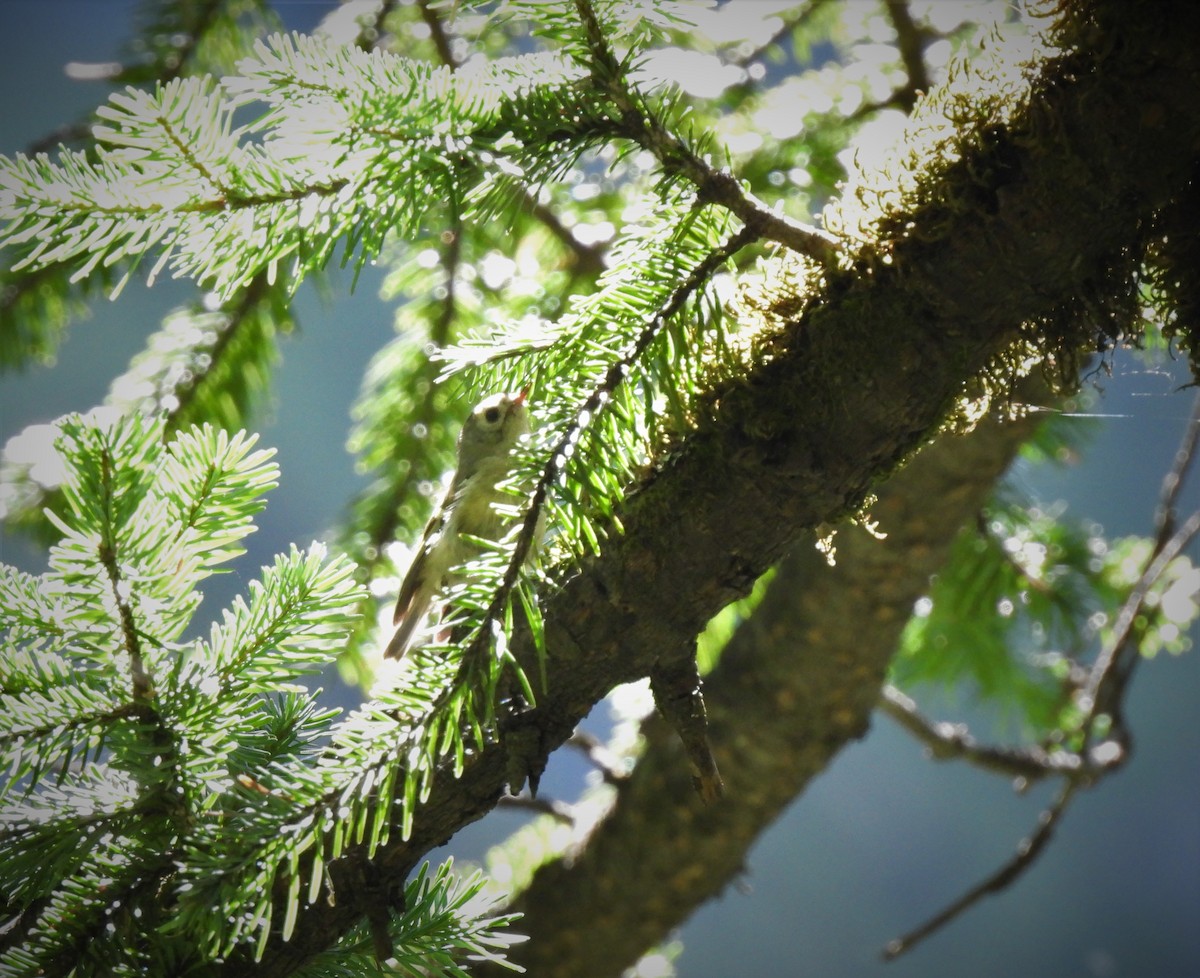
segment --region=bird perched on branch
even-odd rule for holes
[[[511,453],[520,437],[530,431],[529,413],[525,404],[527,389],[515,394],[503,393],[490,395],[478,403],[464,423],[458,440],[456,469],[443,502],[429,522],[401,586],[393,618],[397,629],[386,650],[385,657],[400,659],[405,655],[414,633],[425,618],[435,597],[451,580],[451,570],[475,556],[479,549],[463,536],[497,540],[504,523],[495,505],[511,498],[496,486],[510,475],[513,461]]]

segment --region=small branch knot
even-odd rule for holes
[[[694,655],[689,654],[667,662],[661,662],[651,676],[651,687],[658,710],[678,734],[693,770],[693,783],[702,800],[707,804],[715,803],[723,794],[724,786],[707,735],[707,716]]]

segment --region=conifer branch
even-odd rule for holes
[[[12,735],[7,732],[0,736],[0,743],[10,745],[16,737],[38,739],[53,735],[69,734],[81,730],[109,727],[128,718],[149,723],[157,721],[157,714],[153,706],[144,701],[124,702],[106,709],[77,714],[68,718],[56,717],[41,724],[15,726]]]
[[[570,253],[575,263],[576,270],[582,275],[597,275],[606,267],[602,249],[584,243],[564,225],[556,212],[541,202],[525,183],[521,182],[519,190],[524,206]],[[460,66],[455,56],[445,24],[437,11],[433,9],[427,0],[418,0],[422,18],[430,30],[434,46],[443,65],[456,71]]]
[[[583,429],[602,409],[629,375],[631,368],[636,364],[672,317],[676,315],[716,271],[756,237],[752,229],[744,227],[733,235],[720,247],[709,253],[678,286],[665,303],[645,324],[636,339],[619,359],[610,364],[604,375],[574,412],[574,421],[567,425],[552,444],[546,462],[531,494],[512,553],[500,584],[464,654],[463,669],[477,659],[490,639],[490,624],[500,618],[511,597],[521,570],[528,559],[550,488],[559,477],[562,466]],[[460,682],[466,677],[460,673]]]
[[[175,402],[167,411],[168,431],[179,428],[181,420],[188,418],[194,405],[205,386],[223,365],[260,306],[270,301],[270,290],[280,288],[277,284],[269,283],[266,272],[259,272],[246,285],[239,296],[221,308],[224,319],[215,342],[207,351],[207,367],[202,370],[196,367],[188,371],[183,382],[170,390]],[[228,419],[228,427],[235,427],[234,419]],[[276,323],[281,329],[287,323]]]
[[[624,69],[613,52],[589,0],[573,0],[584,27],[592,59],[591,74],[593,83],[612,103],[619,116],[614,131],[654,154],[665,174],[684,177],[694,185],[701,201],[718,204],[737,216],[755,236],[776,242],[799,254],[810,257],[827,266],[837,264],[841,244],[828,232],[776,213],[742,186],[729,171],[713,167],[666,127],[645,102],[629,90],[624,81]]]
[[[129,582],[123,582],[117,561],[117,544],[111,533],[114,529],[112,515],[114,491],[112,466],[114,461],[108,451],[103,449],[100,459],[100,489],[103,494],[101,504],[105,517],[101,539],[98,544],[98,558],[107,575],[109,592],[118,614],[124,650],[129,659],[133,702],[148,705],[154,698],[154,687],[152,679],[146,670],[140,639],[131,608],[125,595]]]
[[[197,69],[197,56],[209,33],[219,24],[230,0],[203,0],[203,2],[165,4],[156,12],[162,16],[144,25],[143,40],[154,56],[148,64],[116,64],[109,79],[114,84],[163,84],[192,73]],[[82,308],[86,300],[78,295],[82,290],[75,281],[68,282],[70,270],[66,263],[56,263],[33,269],[25,269],[0,290],[0,322],[8,329],[15,327],[18,317],[41,321],[45,339],[25,347],[30,354],[47,356],[56,346],[66,319],[50,330],[60,316],[48,315],[45,309],[20,313],[17,307],[29,302],[48,289],[61,289],[66,304]],[[26,147],[25,156],[33,157],[77,145],[94,143],[94,127],[97,117],[94,112],[79,121],[64,124],[44,134]],[[0,367],[14,365],[20,361],[0,358]],[[261,17],[266,9],[256,2],[253,13]],[[184,23],[170,22],[172,13],[182,15]],[[160,41],[169,37],[170,45],[165,50]],[[112,270],[119,272],[125,266],[119,261]],[[90,278],[86,286],[95,286]]]

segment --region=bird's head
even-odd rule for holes
[[[516,444],[519,438],[530,431],[529,413],[525,403],[528,392],[527,388],[517,393],[501,393],[490,395],[477,404],[463,425],[459,440],[459,470],[472,474],[485,459],[506,456]]]

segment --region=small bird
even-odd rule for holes
[[[494,506],[510,498],[496,487],[512,472],[511,452],[522,435],[530,432],[529,412],[525,404],[529,388],[514,394],[506,393],[492,394],[478,403],[464,423],[457,444],[457,467],[441,506],[429,522],[400,588],[392,622],[398,626],[383,655],[401,660],[409,647],[413,634],[425,618],[435,597],[451,579],[450,570],[475,556],[478,548],[462,538],[464,534],[485,539],[498,539],[504,522]]]

